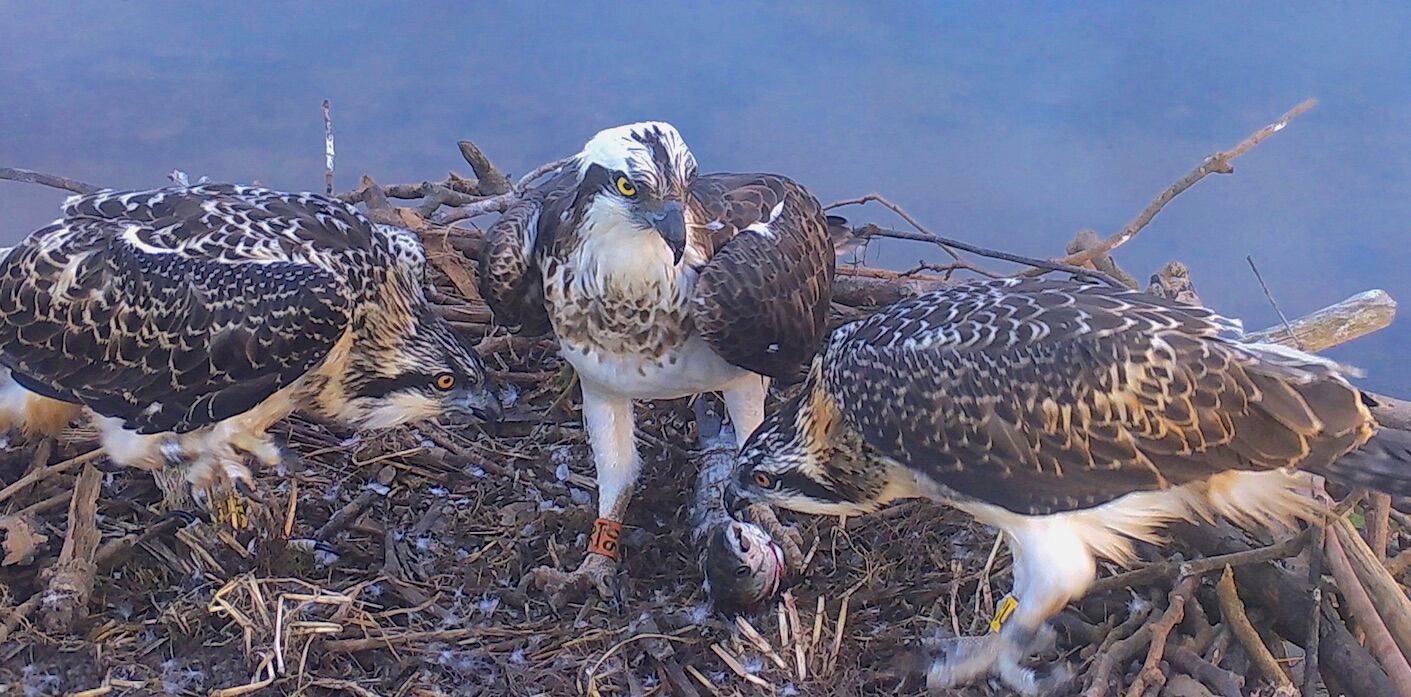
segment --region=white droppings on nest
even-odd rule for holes
[[[513,384],[504,384],[497,392],[497,396],[504,407],[511,407],[517,404],[521,396],[521,392],[518,386]]]

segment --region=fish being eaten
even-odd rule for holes
[[[800,569],[802,556],[797,543],[786,534],[777,540],[757,522],[782,532],[783,527],[766,506],[763,511],[748,511],[757,518],[753,522],[734,519],[726,509],[722,497],[724,485],[733,472],[736,443],[733,428],[722,421],[718,406],[713,400],[704,397],[696,399],[695,410],[700,443],[701,464],[692,510],[693,540],[699,549],[703,544],[702,565],[707,593],[717,611],[729,615],[752,613],[760,609],[780,592]]]

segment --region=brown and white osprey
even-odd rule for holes
[[[412,232],[371,223],[351,206],[319,195],[285,193],[259,188],[215,184],[132,192],[104,192],[68,199],[61,219],[29,235],[0,261],[0,427],[52,434],[85,410],[92,417],[107,455],[118,464],[149,469],[178,466],[200,505],[236,491],[253,491],[246,457],[274,466],[282,456],[266,429],[298,409],[363,428],[383,428],[459,410],[492,419],[501,408],[480,360],[424,299],[424,250]]]
[[[957,641],[930,670],[927,683],[937,690],[994,674],[1023,694],[1039,693],[1061,681],[1061,672],[1042,678],[1019,664],[1039,644],[1046,620],[1092,585],[1098,556],[1128,563],[1133,539],[1157,542],[1156,531],[1169,521],[1223,515],[1245,526],[1284,523],[1316,511],[1297,472],[1306,471],[1399,493],[1411,492],[1411,433],[1378,428],[1356,389],[1330,361],[1279,346],[1238,342],[1229,334],[1237,325],[1204,309],[1133,291],[1066,281],[1004,280],[961,285],[909,299],[834,332],[798,396],[769,417],[742,448],[727,497],[734,509],[758,500],[817,515],[864,514],[898,498],[924,497],[950,504],[1003,531],[1013,552],[1014,593],[1001,607],[999,633]]]
[[[697,163],[676,129],[665,123],[639,123],[605,130],[592,137],[571,164],[512,208],[489,230],[481,268],[482,293],[501,323],[553,329],[563,354],[581,380],[584,419],[597,470],[599,509],[586,561],[571,575],[543,568],[532,577],[559,601],[592,585],[607,598],[616,596],[617,535],[641,466],[634,436],[633,400],[678,398],[719,389],[741,441],[761,422],[768,378],[798,379],[824,336],[835,264],[827,221],[815,197],[785,177],[767,174],[697,174]]]

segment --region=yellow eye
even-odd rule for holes
[[[434,385],[438,390],[447,391],[451,389],[455,386],[456,382],[455,376],[449,373],[441,373],[434,378]]]
[[[772,487],[774,483],[773,477],[768,473],[761,471],[754,473],[753,479],[755,484],[762,488],[768,489]]]
[[[619,175],[616,181],[616,188],[619,193],[626,197],[635,197],[637,193],[637,189],[630,179],[623,175]]]

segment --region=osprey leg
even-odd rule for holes
[[[742,446],[749,436],[762,423],[764,416],[764,403],[767,392],[768,378],[751,373],[744,376],[722,389],[722,394],[737,441],[737,448]]]
[[[570,573],[543,566],[532,571],[524,580],[548,592],[550,604],[557,609],[581,597],[594,588],[603,599],[621,606],[621,594],[617,571],[621,550],[619,538],[623,519],[640,471],[640,461],[636,445],[631,399],[604,393],[585,381],[582,385],[584,421],[596,466],[599,501],[598,516],[590,533],[586,557],[578,568]]]
[[[928,688],[934,690],[966,684],[994,675],[1012,689],[1024,695],[1043,695],[1056,691],[1072,676],[1066,665],[1044,671],[1023,667],[1022,662],[1033,654],[1049,648],[1055,635],[1046,622],[1071,600],[1082,595],[1091,584],[1096,572],[1096,561],[1078,533],[1061,518],[1046,521],[1037,520],[1005,529],[1004,533],[1012,551],[1014,591],[999,603],[988,636],[955,639],[944,656],[932,664],[927,674]]]

